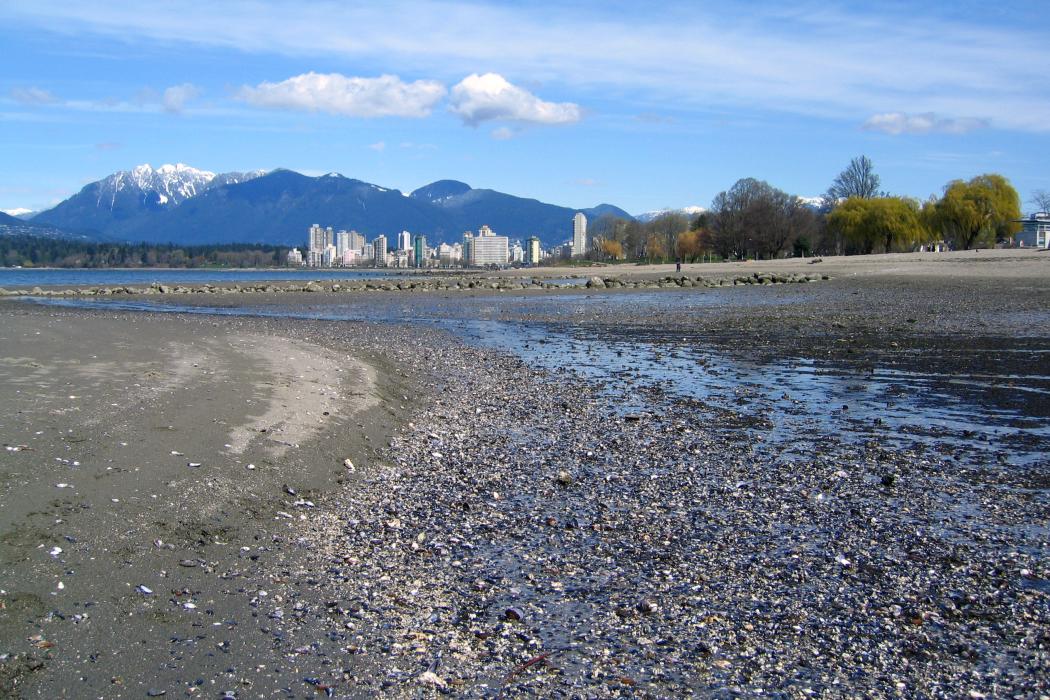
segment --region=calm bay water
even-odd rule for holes
[[[351,280],[386,278],[402,275],[387,270],[335,269],[286,270],[280,269],[233,269],[229,270],[209,269],[175,269],[161,268],[139,269],[28,269],[0,268],[0,287],[9,289],[52,286],[73,287],[97,286],[146,285],[157,283],[176,285],[181,284],[217,284],[269,281]]]

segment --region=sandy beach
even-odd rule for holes
[[[157,297],[157,304],[282,309],[293,315],[340,313],[353,320],[193,315],[37,306],[8,300],[0,307],[1,495],[0,689],[19,697],[297,697],[700,696],[1037,697],[1050,691],[1047,457],[1050,258],[1036,251],[980,252],[926,260],[908,256],[782,263],[830,272],[827,282],[720,289],[339,292]],[[470,325],[519,333],[517,350],[465,342]],[[737,263],[744,270],[772,269],[778,263]],[[631,273],[662,278],[668,269],[638,269]]]

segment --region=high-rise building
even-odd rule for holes
[[[329,245],[322,251],[321,264],[325,267],[333,267],[337,259],[337,248],[333,245]]]
[[[412,236],[410,232],[406,230],[404,230],[398,234],[397,241],[397,250],[412,250]]]
[[[373,242],[373,261],[376,266],[386,266],[387,242],[386,236],[380,235],[375,238]]]
[[[577,212],[573,218],[573,239],[572,243],[573,249],[572,254],[577,257],[585,255],[588,251],[587,228],[587,220],[585,215],[581,212]]]
[[[337,252],[340,258],[343,256],[346,251],[350,249],[350,235],[348,231],[342,230],[336,233],[336,246]]]
[[[301,267],[304,263],[302,254],[298,249],[294,247],[287,252],[287,265],[291,267]]]
[[[465,231],[462,240],[462,260],[465,265],[472,264],[472,245],[474,237],[472,231]]]
[[[509,253],[509,259],[511,263],[520,263],[524,262],[524,250],[519,241],[515,241],[513,245],[510,246]]]
[[[498,236],[487,226],[483,226],[480,231],[481,235],[473,238],[470,245],[470,264],[475,266],[498,265],[507,265],[509,257],[508,238],[504,236]]]
[[[353,230],[349,231],[349,245],[350,249],[358,251],[361,254],[366,257],[365,252],[366,241],[365,236]]]
[[[535,265],[540,262],[541,248],[540,238],[533,236],[527,240],[525,255],[525,262],[530,265]]]
[[[413,251],[413,266],[417,268],[421,268],[425,267],[427,258],[427,246],[425,236],[421,235],[417,235],[414,240]]]
[[[308,250],[323,252],[326,247],[332,243],[331,228],[325,229],[318,224],[313,224],[309,230],[309,243]]]

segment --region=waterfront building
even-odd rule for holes
[[[294,247],[288,251],[287,255],[286,264],[291,267],[303,267],[304,261],[302,254],[298,249]]]
[[[373,240],[373,261],[376,266],[386,266],[387,240],[386,236],[380,235]]]
[[[539,263],[541,258],[541,247],[540,240],[537,236],[533,236],[528,239],[525,254],[525,262],[530,265],[535,265]]]
[[[581,212],[577,212],[573,218],[573,226],[572,255],[576,257],[586,255],[588,249],[587,232],[587,220],[585,215]]]
[[[321,260],[322,267],[333,267],[337,259],[337,250],[335,246],[330,244],[322,251]]]
[[[451,245],[446,243],[441,243],[438,247],[436,252],[439,263],[442,267],[450,267],[457,264],[461,261],[461,246],[458,244]]]
[[[524,263],[524,248],[521,246],[520,241],[516,241],[510,246],[509,255],[510,263]]]
[[[462,241],[461,245],[462,249],[462,260],[465,265],[471,264],[472,256],[473,258],[472,246],[474,235],[473,237],[473,232],[468,230],[463,233]]]
[[[322,266],[323,251],[311,249],[307,251],[306,263],[308,267],[314,268],[318,268]]]
[[[1017,246],[1026,247],[1050,248],[1050,213],[1044,212],[1038,212],[1018,221],[1022,224],[1022,231],[1016,235]]]
[[[350,235],[348,231],[342,230],[336,233],[336,247],[338,255],[341,258],[346,251],[350,249]]]
[[[397,250],[412,250],[412,235],[408,230],[404,230],[397,235]]]
[[[360,256],[359,251],[349,248],[344,251],[340,257],[341,264],[345,267],[350,267],[356,265]]]
[[[425,236],[421,235],[417,235],[414,240],[413,251],[413,266],[417,268],[421,268],[425,267],[427,258],[427,244]]]
[[[504,236],[497,236],[487,225],[483,225],[479,231],[479,236],[471,238],[470,247],[470,264],[474,266],[501,265],[507,265],[509,258],[508,238]]]
[[[365,255],[366,241],[365,236],[352,229],[349,233],[349,245],[350,249],[356,250],[363,256]]]

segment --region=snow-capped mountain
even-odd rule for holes
[[[35,212],[34,210],[23,208],[16,208],[12,209],[8,209],[0,210],[1,212],[10,216],[24,220],[30,218]]]
[[[33,221],[65,228],[90,229],[104,232],[117,231],[133,225],[149,214],[172,209],[214,186],[245,182],[261,175],[266,171],[238,172],[218,174],[179,163],[163,165],[155,169],[148,164],[140,165],[130,170],[119,171],[86,186],[77,194],[51,209],[33,217]]]
[[[668,214],[679,214],[691,218],[697,216],[707,210],[703,207],[692,205],[679,208],[655,210],[635,215],[634,218],[643,223],[649,222],[655,219]]]

